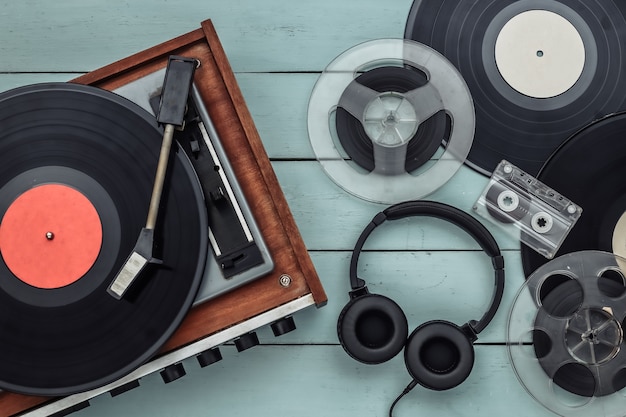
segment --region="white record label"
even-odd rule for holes
[[[495,56],[497,67],[505,81],[514,89],[523,94],[535,98],[550,98],[565,93],[577,82],[583,72],[585,61],[585,50],[582,38],[574,26],[569,21],[558,14],[547,10],[529,10],[521,13],[509,20],[498,35],[495,47]]]

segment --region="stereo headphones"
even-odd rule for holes
[[[501,301],[504,287],[504,261],[496,241],[486,228],[477,220],[465,212],[445,204],[429,201],[410,201],[391,206],[376,215],[362,232],[353,251],[350,266],[350,300],[340,314],[337,326],[339,341],[346,352],[355,359],[366,364],[377,364],[390,360],[403,349],[406,367],[413,379],[413,384],[418,384],[433,390],[447,390],[460,384],[470,375],[474,361],[473,342],[477,341],[477,336],[492,320]],[[426,216],[438,218],[453,223],[471,235],[491,258],[495,274],[495,282],[493,295],[489,308],[479,321],[471,320],[461,326],[442,320],[429,321],[420,325],[409,336],[407,319],[400,306],[388,297],[369,293],[365,281],[357,276],[357,263],[364,244],[372,231],[387,220],[401,219],[411,216]]]

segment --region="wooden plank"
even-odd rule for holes
[[[359,275],[366,281],[371,292],[390,297],[402,307],[408,319],[410,329],[414,329],[420,324],[433,319],[442,319],[462,324],[481,315],[489,302],[493,285],[493,271],[487,257],[479,251],[463,252],[453,251],[421,252],[365,252],[360,260]],[[269,328],[261,328],[258,333],[262,343],[293,344],[338,344],[336,324],[340,311],[348,301],[349,282],[348,273],[351,252],[313,252],[311,256],[327,293],[331,294],[327,306],[320,310],[309,309],[293,315],[297,326],[297,331],[275,338]],[[492,323],[479,336],[478,343],[505,343],[506,318],[514,298],[524,282],[524,278],[518,252],[505,252],[505,290],[501,306]]]
[[[271,158],[310,159],[316,159],[308,137],[307,122],[308,101],[315,83],[319,77],[319,73],[294,74],[290,73],[271,74],[263,73],[236,73],[236,76],[261,137]]]
[[[309,250],[352,250],[361,231],[376,213],[388,206],[366,202],[347,193],[332,182],[317,161],[275,161],[273,166]],[[428,218],[400,220],[386,224],[384,232],[375,232],[366,244],[366,248],[389,249],[424,248],[434,250],[478,248],[471,237],[456,227],[440,220]],[[464,166],[449,182],[425,199],[446,203],[471,213],[473,205],[488,182],[487,178]],[[493,233],[502,249],[519,250],[520,244],[497,227],[480,218],[481,222]]]
[[[156,374],[141,380],[142,386],[113,399],[105,395],[92,400],[92,406],[73,415],[94,417],[118,415],[143,415],[155,417],[179,415],[189,417],[202,417],[215,414],[237,417],[259,416],[342,417],[350,416],[379,417],[387,414],[390,404],[410,380],[400,356],[384,364],[373,366],[364,365],[352,360],[337,346],[262,346],[240,353],[231,347],[222,348],[224,360],[202,370],[192,361],[184,361],[188,376],[165,386]],[[417,387],[399,402],[394,417],[422,415],[467,416],[489,416],[504,415],[548,417],[553,415],[531,399],[516,379],[507,359],[505,346],[477,346],[474,370],[465,383],[450,391],[436,392]]]
[[[64,82],[76,76],[76,74],[66,73],[9,73],[5,74],[0,74],[0,93],[10,89],[31,84],[47,82]]]
[[[357,43],[380,37],[401,37],[412,0],[399,0],[382,4],[377,0],[363,0],[356,3],[331,0],[288,2],[281,0],[264,0],[261,6],[256,0],[243,0],[232,2],[183,0],[175,2],[164,0],[111,0],[105,3],[77,0],[62,0],[50,5],[36,1],[16,2],[0,1],[0,52],[3,58],[0,64],[0,72],[42,72],[89,71],[194,29],[199,21],[212,18],[235,71],[240,72],[297,71],[320,71],[335,56]]]

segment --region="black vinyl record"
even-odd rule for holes
[[[1,257],[0,264],[0,388],[25,394],[55,396],[72,394],[107,384],[131,372],[152,357],[178,326],[192,303],[201,280],[207,251],[207,222],[200,186],[188,160],[182,152],[173,153],[170,160],[158,223],[155,230],[155,254],[164,265],[151,265],[144,270],[126,297],[118,301],[107,293],[107,288],[131,252],[146,220],[162,137],[154,117],[126,99],[98,88],[65,83],[51,83],[23,87],[0,94],[0,246]],[[86,272],[67,283],[48,286],[36,285],[23,278],[33,274],[30,260],[15,260],[10,245],[21,238],[19,226],[12,225],[13,212],[27,220],[27,210],[17,208],[20,199],[43,190],[54,198],[59,187],[94,209],[100,235],[98,239],[84,235],[80,229],[70,236],[50,232],[32,245],[47,245],[46,238],[51,242],[95,242],[98,249]],[[68,199],[66,207],[60,200],[59,217],[66,216],[62,229],[70,228],[72,222],[86,220],[70,218],[76,209]],[[75,253],[61,250],[68,257],[50,263],[69,270]],[[27,242],[16,244],[20,252],[37,257]],[[29,222],[24,224],[24,231],[33,227]],[[44,264],[37,272],[48,273]]]
[[[536,175],[549,156],[571,135],[589,123],[609,114],[626,109],[626,71],[624,65],[626,42],[626,2],[619,0],[501,0],[415,0],[409,14],[404,37],[429,45],[443,54],[456,66],[465,79],[473,97],[476,110],[476,132],[467,163],[482,174],[490,175],[501,160],[505,159],[532,175]],[[550,36],[550,29],[563,36]]]
[[[620,253],[620,248],[613,248],[613,235],[626,209],[626,139],[626,113],[619,113],[595,122],[576,133],[558,149],[541,170],[537,178],[583,208],[581,216],[564,241],[555,257],[572,252],[584,250],[597,250]],[[521,249],[524,272],[527,277],[548,260],[523,244]]]

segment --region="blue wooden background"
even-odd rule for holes
[[[260,330],[261,345],[239,354],[233,346],[223,346],[224,361],[202,370],[193,359],[186,361],[187,377],[166,386],[157,374],[141,379],[141,387],[115,398],[104,395],[92,400],[90,407],[76,416],[339,416],[382,416],[409,381],[401,355],[384,364],[370,367],[351,360],[339,346],[336,334],[336,318],[348,298],[347,274],[350,251],[364,225],[385,206],[364,202],[345,193],[325,175],[310,146],[306,122],[308,99],[321,70],[338,54],[360,42],[380,38],[401,38],[412,0],[319,0],[315,1],[255,0],[68,0],[46,1],[0,1],[0,91],[35,82],[65,81],[196,28],[203,19],[212,18],[283,189],[329,297],[328,305],[320,310],[309,309],[296,314],[297,331],[275,339],[268,328]],[[371,236],[359,272],[369,280],[371,290],[391,296],[406,310],[411,328],[434,317],[462,323],[479,315],[491,296],[492,274],[489,260],[465,234],[439,220],[411,219],[390,224]],[[498,415],[541,416],[552,415],[525,392],[510,366],[505,345],[506,317],[514,296],[523,281],[518,242],[491,228],[503,250],[506,261],[507,285],[502,307],[491,326],[483,333],[476,347],[476,364],[467,382],[448,392],[433,392],[417,387],[397,405],[395,416],[494,416]],[[428,199],[450,204],[469,212],[488,179],[463,166],[456,176]]]

